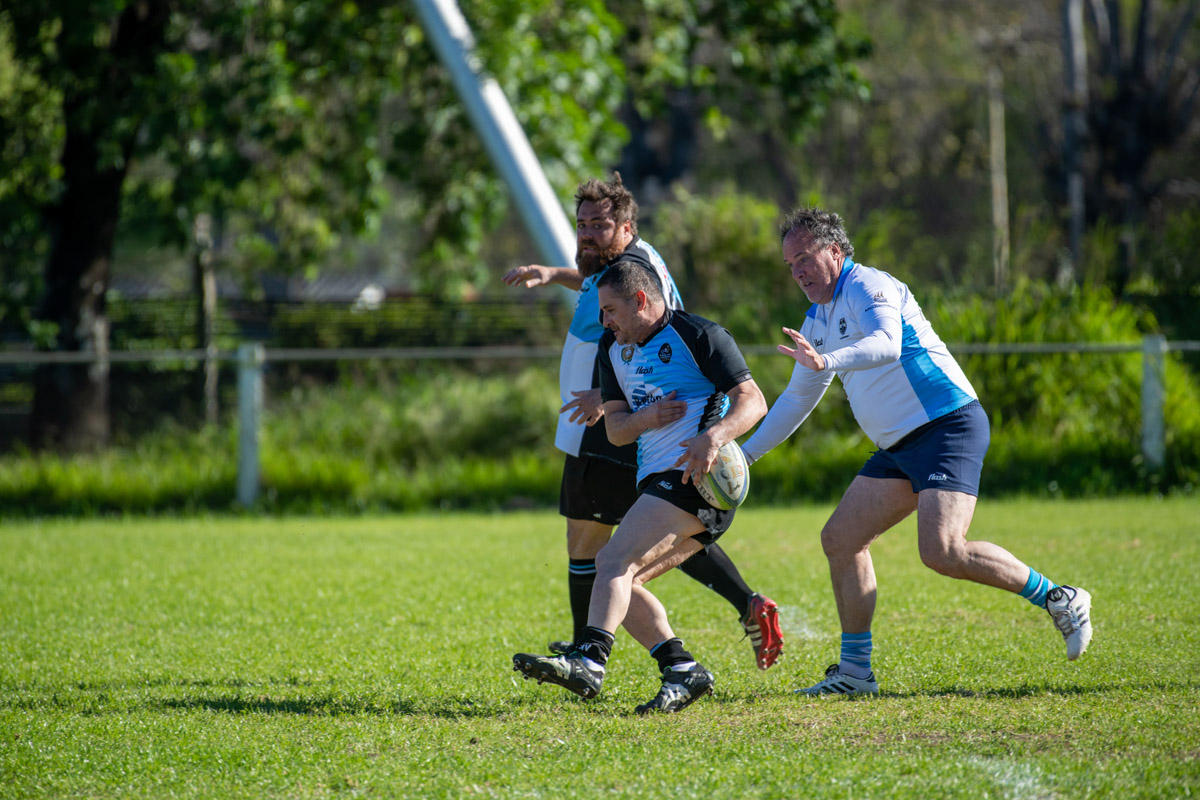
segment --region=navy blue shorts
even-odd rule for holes
[[[915,493],[927,489],[943,489],[977,496],[984,457],[990,443],[989,421],[979,401],[972,401],[966,405],[927,423],[908,434],[900,442],[885,450],[877,450],[857,474],[870,478],[909,480]]]

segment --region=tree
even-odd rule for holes
[[[33,442],[79,450],[107,441],[106,298],[115,236],[129,222],[182,249],[207,247],[206,229],[227,241],[218,254],[226,269],[242,262],[248,270],[312,268],[347,236],[372,231],[392,192],[409,198],[419,213],[418,265],[426,287],[448,294],[491,280],[479,270],[484,243],[506,219],[507,197],[408,4],[377,1],[228,3],[217,0],[52,0],[17,4],[0,12],[0,126],[0,209],[13,214],[0,223],[4,243],[42,257],[42,297],[28,323],[46,349],[97,354],[92,364],[45,366],[35,376]],[[666,96],[682,85],[694,94],[697,119],[754,121],[761,97],[773,98],[781,112],[805,119],[851,72],[842,61],[851,54],[829,35],[831,0],[776,0],[770,3],[628,4],[617,17],[599,0],[564,4],[548,0],[466,0],[463,8],[480,44],[481,62],[503,87],[564,203],[579,179],[614,165],[627,134],[616,113],[626,98],[625,27],[646,20],[643,32],[670,39],[680,18],[697,23],[638,73],[638,97]],[[25,268],[8,250],[0,258],[6,277]],[[721,54],[709,54],[704,40],[715,31],[721,35]],[[193,259],[202,267],[216,251]]]
[[[651,183],[664,187],[682,178],[692,178],[707,156],[723,167],[713,182],[719,185],[730,178],[729,164],[736,164],[744,187],[759,181],[774,186],[781,202],[794,202],[798,187],[796,167],[784,156],[788,145],[799,145],[836,100],[863,100],[868,90],[856,63],[870,55],[870,40],[846,30],[833,0],[675,0],[671,2],[618,1],[611,8],[627,24],[622,54],[629,75],[628,98],[621,115],[633,135],[622,156],[619,168],[638,194]]]
[[[1150,173],[1154,158],[1182,143],[1194,123],[1200,91],[1200,66],[1196,21],[1200,0],[1177,4],[1164,14],[1155,0],[1140,0],[1133,8],[1133,25],[1125,13],[1131,6],[1112,0],[1090,0],[1085,7],[1090,39],[1086,45],[1081,31],[1064,31],[1064,61],[1086,65],[1089,75],[1077,95],[1067,94],[1062,146],[1053,148],[1046,173],[1056,186],[1065,186],[1070,173],[1077,171],[1082,180],[1084,221],[1089,228],[1107,219],[1122,231],[1116,275],[1110,276],[1110,284],[1119,297],[1133,274],[1135,234],[1151,203],[1163,193],[1167,179]]]
[[[28,100],[32,91],[15,92],[10,107],[22,113],[7,123],[33,142],[37,122],[49,119],[62,136],[32,143],[40,166],[6,185],[0,201],[21,212],[5,233],[10,237],[45,241],[44,289],[31,322],[49,349],[97,354],[93,364],[44,366],[37,371],[31,429],[34,445],[81,449],[102,445],[108,437],[105,297],[116,229],[128,202],[166,239],[186,246],[197,214],[217,211],[241,214],[240,247],[263,263],[303,264],[335,243],[337,232],[361,230],[382,201],[376,120],[395,47],[396,13],[390,4],[229,4],[214,2],[191,4],[186,14],[166,0],[62,2],[21,4],[7,11],[1,26],[12,30],[13,55],[32,86],[49,88],[59,104],[55,115]],[[5,150],[5,163],[22,155]]]
[[[466,0],[460,4],[477,43],[481,64],[502,88],[551,182],[566,204],[581,176],[600,173],[615,161],[627,134],[613,114],[624,95],[625,72],[616,52],[623,27],[599,0],[563,4],[552,0]],[[397,53],[395,69],[402,92],[388,100],[384,129],[389,143],[388,172],[398,180],[398,191],[413,199],[420,215],[415,267],[424,289],[445,295],[459,295],[494,281],[483,260],[484,242],[507,220],[508,198],[445,72],[419,24],[415,11],[404,7],[403,49]]]

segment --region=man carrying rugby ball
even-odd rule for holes
[[[622,625],[655,658],[662,673],[662,685],[656,697],[636,708],[639,713],[679,711],[712,690],[714,676],[695,660],[672,631],[664,608],[644,584],[681,564],[717,540],[729,527],[736,511],[717,509],[705,501],[695,487],[715,462],[719,447],[747,432],[766,412],[766,403],[731,335],[715,323],[668,307],[649,260],[628,250],[613,262],[595,284],[605,332],[600,341],[599,379],[609,440],[618,445],[638,443],[637,499],[596,559],[596,576],[589,606],[588,623],[569,654],[545,656],[516,653],[513,667],[529,678],[559,685],[587,699],[600,693],[617,626]]]
[[[596,573],[596,556],[636,499],[637,451],[633,444],[618,447],[609,441],[596,373],[597,347],[604,330],[597,301],[596,282],[614,260],[631,251],[649,262],[668,309],[682,309],[682,300],[664,261],[655,249],[638,235],[638,203],[616,172],[610,182],[591,178],[578,186],[575,194],[577,251],[575,268],[526,265],[512,269],[502,278],[507,285],[534,288],[557,284],[577,292],[574,313],[564,344],[560,368],[560,392],[563,400],[554,444],[566,454],[560,494],[560,513],[567,520],[568,591],[573,623],[572,639],[549,642],[551,653],[568,654],[587,626],[589,605]],[[753,648],[758,668],[770,669],[782,652],[783,638],[776,602],[749,587],[734,563],[718,545],[712,545],[680,565],[680,571],[713,590],[732,605]]]

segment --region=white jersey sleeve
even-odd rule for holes
[[[846,260],[831,302],[810,306],[800,331],[825,358],[827,367],[819,373],[797,364],[788,387],[743,449],[750,460],[755,460],[788,437],[808,417],[835,374],[840,378],[855,418],[866,435],[881,449],[889,448],[915,429],[978,398],[968,379],[930,324],[907,286],[887,273]]]
[[[899,360],[901,353],[901,335],[903,326],[900,309],[902,301],[894,286],[881,287],[870,294],[859,291],[846,291],[846,301],[862,332],[862,337],[851,344],[824,354],[826,372],[842,372],[869,369]]]
[[[797,363],[785,390],[771,407],[765,418],[742,448],[750,464],[791,436],[815,408],[832,381],[834,372],[815,372]]]

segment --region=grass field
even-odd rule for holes
[[[1183,499],[1088,502],[983,501],[973,534],[1002,544],[1053,579],[1086,586],[1094,595],[1095,638],[1087,655],[1071,664],[1047,614],[1004,592],[942,578],[920,566],[911,520],[873,548],[880,585],[874,660],[882,697],[856,701],[796,697],[791,690],[815,681],[836,655],[838,629],[817,533],[830,508],[746,509],[723,541],[752,585],[780,602],[787,639],[785,656],[773,670],[759,673],[729,604],[678,573],[654,582],[686,644],[717,674],[716,693],[678,715],[639,719],[631,710],[658,688],[653,661],[620,633],[603,694],[588,703],[552,686],[523,681],[510,668],[510,655],[568,633],[563,526],[554,513],[457,514],[335,519],[212,519],[7,522],[0,525],[0,797],[339,797],[1066,798],[1178,798],[1200,793],[1200,502]]]

